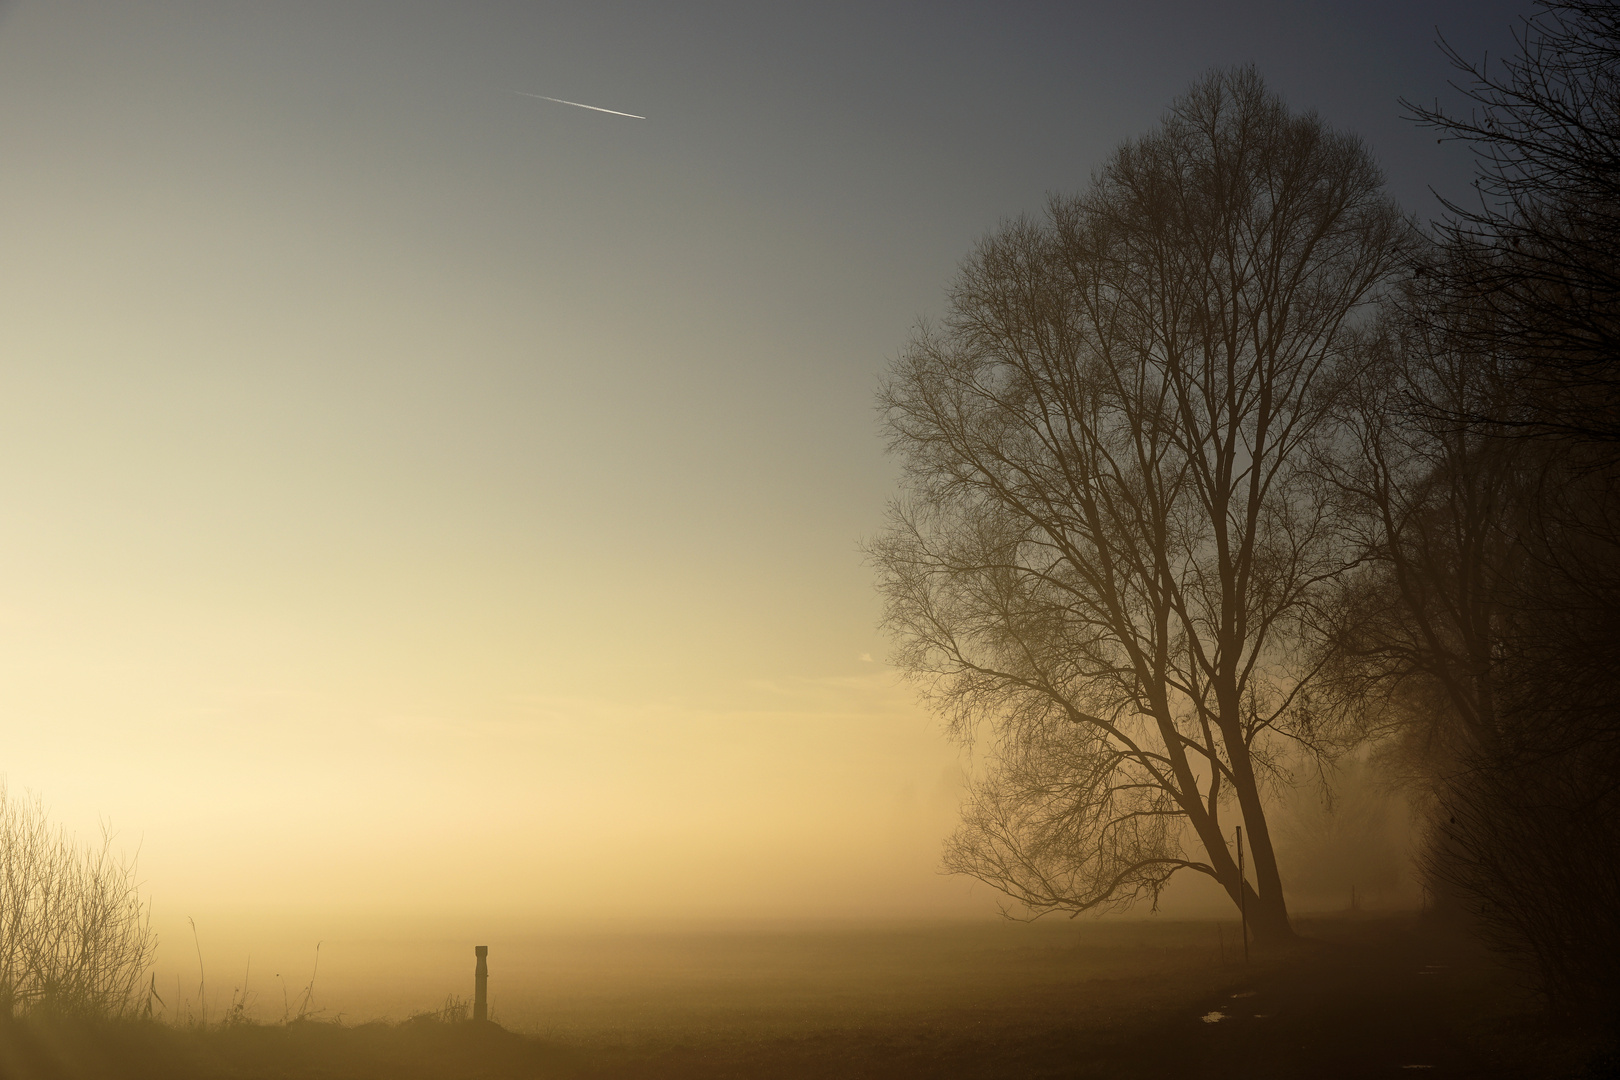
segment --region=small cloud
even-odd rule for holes
[[[862,653],[859,657],[860,662],[870,663],[874,662],[872,655],[869,653]]]

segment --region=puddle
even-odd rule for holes
[[[1234,999],[1243,999],[1257,996],[1257,991],[1250,990],[1237,993],[1230,996]]]
[[[1227,1018],[1226,1014],[1219,1011],[1213,1011],[1206,1014],[1202,1017],[1202,1021],[1206,1023],[1217,1023]]]

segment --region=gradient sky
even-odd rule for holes
[[[140,861],[161,921],[208,913],[213,928],[272,913],[316,929],[352,919],[564,921],[606,917],[969,914],[994,910],[991,893],[936,874],[939,843],[954,819],[962,757],[884,663],[878,604],[857,543],[878,529],[896,473],[877,436],[872,391],[916,318],[937,312],[957,262],[998,222],[1073,188],[1210,66],[1252,62],[1287,100],[1367,139],[1407,208],[1430,216],[1430,190],[1463,191],[1470,160],[1402,119],[1398,98],[1447,99],[1436,27],[1467,55],[1504,52],[1525,2],[774,4],[47,1],[0,9],[0,772],[83,835],[108,819]],[[529,93],[647,115],[645,122],[557,105]]]

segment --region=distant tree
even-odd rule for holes
[[[1318,697],[1359,715],[1362,734],[1385,742],[1387,764],[1390,736],[1405,747],[1397,756],[1427,782],[1436,767],[1449,768],[1464,756],[1494,745],[1500,735],[1501,642],[1514,615],[1508,585],[1525,570],[1525,553],[1508,521],[1533,477],[1523,468],[1528,458],[1504,436],[1514,429],[1483,419],[1499,409],[1504,390],[1500,366],[1471,322],[1489,314],[1448,303],[1439,305],[1422,277],[1404,283],[1402,301],[1386,308],[1377,330],[1363,339],[1365,354],[1358,376],[1340,397],[1339,439],[1324,458],[1324,473],[1340,489],[1340,515],[1362,556],[1357,568],[1336,581],[1338,597],[1321,647],[1329,651]],[[1442,256],[1430,249],[1421,256],[1428,265]]]
[[[1620,534],[1607,523],[1617,511],[1611,476],[1568,435],[1527,438],[1513,356],[1489,352],[1490,306],[1467,308],[1418,279],[1386,322],[1356,392],[1346,395],[1353,448],[1333,471],[1345,498],[1343,518],[1363,525],[1363,565],[1342,579],[1331,659],[1324,669],[1319,696],[1356,713],[1425,813],[1428,839],[1422,862],[1432,889],[1465,909],[1489,941],[1534,969],[1543,988],[1568,1003],[1620,1007],[1620,863],[1620,588]]]
[[[1016,220],[982,243],[960,272],[943,326],[921,329],[892,367],[880,399],[905,478],[888,531],[870,546],[899,660],[966,741],[988,721],[996,764],[971,790],[961,828],[947,846],[946,867],[991,883],[1032,913],[1110,909],[1156,896],[1178,870],[1206,873],[1249,911],[1259,940],[1292,936],[1265,810],[1265,784],[1290,740],[1317,747],[1303,634],[1346,554],[1310,460],[1313,442],[1327,437],[1361,311],[1384,285],[1405,228],[1361,142],[1287,109],[1251,68],[1211,74],[1174,104],[1159,129],[1120,148],[1081,195],[1053,199],[1046,221]],[[1224,815],[1235,803],[1252,849],[1251,880],[1241,882]]]

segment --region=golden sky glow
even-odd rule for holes
[[[791,15],[717,5],[676,14],[639,5],[82,3],[9,4],[0,19],[0,700],[5,776],[82,834],[108,819],[139,858],[168,943],[191,916],[235,940],[269,914],[315,937],[328,925],[748,917],[990,914],[992,896],[937,874],[939,842],[953,825],[964,756],[889,669],[859,540],[877,529],[893,479],[870,405],[878,374],[978,235],[1084,176],[1209,65],[1255,60],[1285,97],[1369,136],[1404,201],[1466,174],[1467,162],[1399,121],[1396,96],[1430,97],[1444,85],[1427,27],[1478,5],[1422,5],[1373,31],[1318,3],[1279,21],[1260,3],[1208,18],[1187,5],[1081,11],[1058,25],[966,7],[919,29],[917,11],[872,14],[860,5]],[[603,103],[649,117],[645,122],[556,106],[524,94]]]

